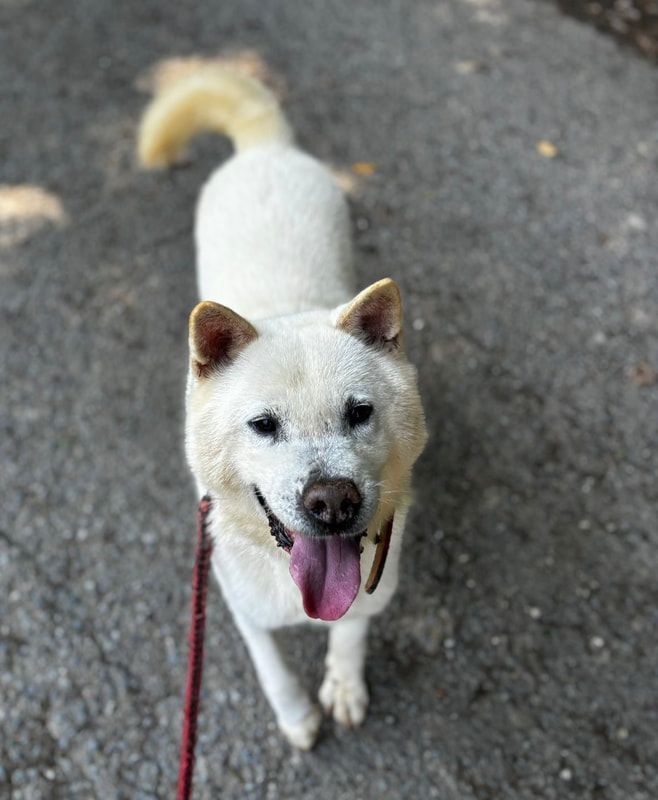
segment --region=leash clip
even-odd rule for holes
[[[366,593],[371,594],[375,591],[383,574],[384,569],[389,549],[393,526],[394,515],[392,514],[380,530],[378,535],[376,549],[369,576],[366,582],[365,589]]]

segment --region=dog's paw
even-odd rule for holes
[[[367,687],[362,678],[346,678],[337,676],[328,670],[319,692],[319,700],[326,713],[331,714],[338,723],[348,728],[360,726],[365,718],[369,700]]]
[[[317,706],[312,705],[304,717],[297,721],[292,723],[288,722],[279,721],[279,726],[281,731],[292,745],[297,748],[303,750],[310,750],[314,745],[316,741],[322,717],[320,710]]]

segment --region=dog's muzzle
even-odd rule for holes
[[[374,593],[383,575],[393,530],[394,514],[390,515],[375,538],[376,549],[369,575],[364,586],[366,593],[370,594]],[[270,508],[258,487],[254,487],[254,493],[259,504],[263,509],[266,515],[271,534],[275,540],[277,545],[289,553],[293,546],[294,540],[283,524]],[[366,535],[367,531],[363,531],[359,536],[359,539]]]

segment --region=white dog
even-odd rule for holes
[[[140,129],[139,152],[144,166],[169,165],[192,135],[210,129],[230,136],[238,153],[212,175],[201,192],[196,221],[200,302],[189,317],[190,366],[187,393],[186,444],[189,462],[200,492],[212,496],[211,530],[215,541],[213,566],[226,601],[243,636],[281,730],[293,745],[306,749],[314,744],[321,715],[280,655],[271,631],[313,619],[330,630],[326,672],[318,698],[339,723],[353,727],[363,722],[368,702],[364,668],[368,619],[385,608],[395,590],[412,466],[425,446],[426,432],[415,372],[401,349],[401,308],[399,290],[393,280],[383,279],[355,296],[348,204],[326,168],[295,147],[291,131],[273,95],[247,75],[206,65],[159,94],[147,110]],[[380,557],[382,531],[391,531],[390,550],[379,588],[371,595],[363,590],[374,556]]]

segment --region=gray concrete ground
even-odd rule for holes
[[[386,2],[86,2],[6,0],[0,8],[0,167],[3,185],[30,184],[50,193],[47,199],[4,192],[0,210],[2,420],[0,534],[0,796],[15,798],[169,798],[175,780],[193,539],[194,495],[182,452],[181,425],[187,315],[195,300],[191,227],[194,200],[201,182],[229,147],[210,136],[196,144],[187,163],[167,174],[140,174],[133,161],[134,128],[146,99],[135,80],[161,58],[247,48],[257,52],[286,86],[286,107],[304,147],[339,168],[370,161],[376,172],[360,181],[353,204],[361,283],[392,274],[405,290],[410,352],[418,364],[433,438],[417,470],[417,503],[410,522],[401,589],[388,615],[374,626],[370,656],[371,714],[360,732],[341,732],[328,722],[315,752],[294,755],[278,735],[241,642],[213,585],[197,780],[197,798],[377,798],[650,800],[658,797],[658,710],[656,481],[658,420],[657,140],[655,71],[648,63],[546,5],[517,0]],[[282,636],[311,688],[320,682],[324,642],[311,631]],[[540,139],[556,146],[553,159],[537,152]]]

